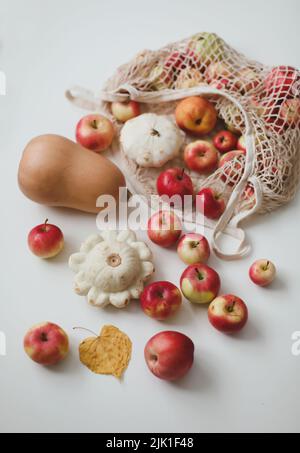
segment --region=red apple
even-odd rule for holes
[[[29,232],[28,237],[28,245],[32,253],[38,257],[46,259],[54,257],[60,253],[63,248],[64,244],[64,239],[62,231],[56,226],[48,223],[48,218],[44,223],[39,225],[35,227]]]
[[[196,209],[200,212],[206,217],[213,220],[219,219],[225,210],[226,206],[225,201],[222,194],[211,188],[203,188],[198,192],[196,199]]]
[[[234,150],[222,155],[222,156],[219,162],[219,168],[223,168],[223,172],[222,179],[230,185],[237,184],[241,176],[241,170],[244,165],[244,157],[247,152],[240,150]]]
[[[182,302],[182,298],[180,290],[176,286],[170,282],[166,281],[161,281],[152,283],[145,287],[140,297],[141,306],[145,314],[149,315],[148,316],[158,320],[164,320],[168,318],[177,312],[180,307]]]
[[[162,210],[152,215],[148,222],[148,235],[151,241],[160,246],[165,247],[169,247],[176,243],[180,236],[182,231],[182,226],[180,220],[177,215],[172,212],[166,210]]]
[[[218,330],[225,333],[232,333],[240,331],[245,325],[248,319],[248,312],[246,304],[238,297],[230,294],[231,295],[224,295],[220,296],[213,300],[209,306],[208,311],[208,317],[211,324]]]
[[[208,242],[206,238],[199,234],[194,233],[190,233],[183,236],[180,240],[177,248],[177,252],[180,258],[184,263],[189,265],[199,263],[206,263],[210,256],[210,247]]]
[[[246,149],[245,136],[243,135],[238,139],[237,146],[237,150],[244,151],[242,152],[246,153]]]
[[[84,117],[79,121],[76,127],[76,141],[84,147],[93,151],[100,152],[107,149],[111,145],[114,135],[114,128],[112,124],[105,116],[97,114],[92,114]]]
[[[265,82],[265,86],[267,94],[268,95],[272,94],[276,96],[277,99],[283,98],[292,93],[292,88],[299,79],[299,72],[295,68],[288,66],[280,66],[278,67],[274,67],[269,73],[266,78]]]
[[[126,102],[113,102],[111,106],[112,113],[115,118],[119,121],[123,123],[124,123],[128,120],[133,118],[141,114],[140,104],[138,102],[134,101],[130,101]]]
[[[147,343],[145,347],[144,354],[147,365],[151,372],[158,378],[169,381],[174,381],[180,379],[189,371],[193,364],[194,356],[194,345],[191,339],[182,333],[174,331],[163,331],[153,336]]]
[[[197,96],[193,96],[182,100],[178,104],[175,111],[175,115],[176,121],[178,126],[185,131],[193,134],[198,136],[202,136],[207,134],[211,132],[214,128],[216,124],[217,120],[217,113],[215,107],[209,101],[204,98]]]
[[[68,336],[62,328],[55,324],[47,322],[32,327],[27,333],[24,339],[24,348],[27,355],[35,362],[45,366],[54,365],[64,359],[69,351],[69,345]]]
[[[214,145],[221,153],[225,153],[232,150],[236,149],[238,140],[237,136],[231,132],[227,130],[222,130],[215,135],[213,141]]]
[[[292,99],[287,99],[281,106],[279,112],[280,117],[284,122],[285,125],[294,127],[295,126],[300,126],[300,100],[299,98],[296,98]]]
[[[284,131],[285,122],[284,121],[280,116],[280,108],[275,99],[268,100],[263,102],[264,112],[262,116],[264,120],[267,129],[274,132],[278,134],[282,134]]]
[[[261,259],[256,261],[252,264],[252,265],[249,270],[249,274],[250,278],[256,285],[263,286],[267,286],[272,283],[276,275],[276,270],[275,265],[270,261],[265,259]]]
[[[218,165],[218,152],[210,142],[202,140],[198,140],[190,143],[185,147],[184,154],[184,160],[187,167],[191,170],[195,171],[200,174],[205,174],[210,173],[216,169]]]
[[[220,278],[218,274],[215,270],[204,264],[198,263],[194,265],[190,265],[183,273],[181,277],[180,282],[181,290],[186,298],[193,303],[203,304],[211,302],[218,294],[221,285]]]
[[[160,196],[166,195],[170,198],[177,195],[181,198],[182,202],[184,202],[184,197],[187,195],[192,196],[194,192],[193,187],[192,179],[188,176],[183,168],[170,168],[160,174],[157,180],[157,191]]]

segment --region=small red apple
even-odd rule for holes
[[[257,285],[262,287],[267,286],[272,283],[272,282],[275,278],[276,274],[276,269],[274,264],[269,260],[264,259],[260,259],[260,260],[255,261],[252,265],[249,270],[249,275],[251,280]]]
[[[205,174],[210,173],[216,169],[218,165],[218,152],[210,142],[202,140],[197,140],[197,141],[189,143],[186,147],[184,151],[184,160],[187,167],[191,170],[195,171],[200,174]]]
[[[194,265],[190,265],[183,273],[180,280],[181,291],[188,300],[193,303],[203,304],[211,302],[219,293],[221,283],[220,278],[218,274],[215,270],[204,264],[199,263]]]
[[[229,294],[231,295],[224,295],[220,296],[213,300],[209,306],[208,311],[208,317],[211,324],[218,330],[225,333],[232,333],[240,331],[245,325],[248,319],[248,310],[246,305],[239,297]]]
[[[157,180],[157,191],[160,196],[167,196],[171,198],[177,195],[184,203],[184,197],[187,195],[192,196],[194,192],[193,188],[193,184],[191,178],[185,172],[184,168],[170,168],[160,174]]]
[[[140,105],[138,102],[134,101],[129,101],[127,102],[113,102],[111,106],[111,110],[114,117],[119,121],[123,123],[124,123],[130,119],[134,118],[140,115],[141,113]]]
[[[172,283],[167,281],[160,281],[149,284],[145,287],[140,297],[141,306],[145,314],[149,315],[148,316],[158,320],[164,320],[168,318],[174,314],[178,311],[180,307],[182,302],[182,298],[180,290]]]
[[[213,140],[214,145],[221,153],[225,153],[232,150],[236,149],[238,140],[237,136],[231,132],[227,130],[222,130],[216,134]]]
[[[177,253],[180,258],[184,263],[189,265],[199,263],[206,263],[210,256],[210,247],[208,242],[206,238],[199,234],[194,233],[190,233],[183,236],[180,240],[177,249]]]
[[[147,365],[150,371],[158,378],[169,381],[174,381],[180,379],[189,371],[193,364],[194,358],[194,345],[191,339],[182,333],[174,331],[163,331],[153,336],[147,343],[145,347],[144,354]]]
[[[180,236],[182,231],[182,226],[180,220],[176,214],[170,211],[166,210],[162,210],[152,215],[148,222],[148,235],[151,241],[160,246],[165,247],[169,247],[176,243]]]
[[[27,355],[35,362],[45,366],[54,365],[64,359],[69,351],[69,345],[68,336],[62,328],[55,324],[47,322],[32,327],[27,333],[24,339],[24,348]]]
[[[76,141],[81,145],[86,148],[94,151],[99,152],[106,150],[111,145],[114,135],[114,128],[111,122],[105,116],[97,114],[92,114],[84,117],[79,121],[76,127]]]
[[[196,209],[200,212],[206,217],[213,220],[219,219],[225,210],[226,206],[225,201],[222,194],[211,188],[204,188],[199,191],[196,197]]]
[[[64,244],[64,239],[63,234],[59,227],[48,223],[48,218],[44,223],[39,225],[35,227],[29,232],[28,237],[28,245],[32,253],[38,257],[46,259],[54,257],[60,253],[63,248]]]

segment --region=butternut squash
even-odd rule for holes
[[[118,167],[105,157],[88,150],[66,138],[55,135],[42,135],[31,140],[26,147],[20,162],[18,174],[18,181],[20,189],[27,197],[36,202],[42,204],[72,208],[94,214],[100,210],[96,205],[96,200],[100,194],[110,194],[118,201],[119,187],[125,186],[125,179]]]

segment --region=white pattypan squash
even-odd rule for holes
[[[170,160],[177,156],[183,143],[184,138],[183,134],[170,117],[151,113],[147,113],[141,115],[126,122],[121,132],[120,140],[125,154],[139,165],[143,167],[160,167]]]
[[[69,263],[69,267],[76,273],[75,280],[75,293],[87,296],[88,302],[95,306],[104,307],[110,303],[119,308],[123,308],[129,303],[130,299],[138,299],[143,289],[144,285],[144,281],[150,277],[154,271],[151,251],[145,243],[137,240],[135,233],[129,230],[121,231],[104,231],[98,234],[88,237],[83,243],[79,252],[70,256]]]

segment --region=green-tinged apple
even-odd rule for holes
[[[198,263],[206,263],[210,256],[210,248],[209,244],[207,240],[203,235],[195,233],[188,233],[181,238],[178,245],[177,250],[178,255],[181,260],[186,264],[190,265]]]
[[[24,348],[27,355],[35,362],[47,366],[54,365],[63,360],[69,352],[69,341],[66,332],[60,327],[54,323],[46,322],[34,326],[26,333],[24,340]]]
[[[129,101],[127,102],[113,102],[111,106],[111,110],[114,117],[119,121],[123,123],[124,123],[129,120],[138,116],[141,114],[141,110],[140,105],[138,102],[134,101]]]
[[[245,137],[243,134],[238,140],[236,149],[244,152],[245,154],[246,152],[246,146]]]
[[[249,275],[252,282],[259,286],[265,287],[271,284],[275,278],[276,274],[276,269],[274,264],[269,260],[265,259],[261,259],[254,262],[251,266],[249,270]]]
[[[200,96],[193,96],[184,99],[178,103],[175,112],[176,121],[178,126],[185,131],[198,136],[202,136],[210,133],[215,128],[217,120],[217,113],[215,108],[212,103]]]
[[[27,241],[29,248],[33,254],[41,258],[46,259],[52,258],[60,253],[64,246],[64,237],[62,232],[60,228],[55,225],[49,223],[47,218],[44,223],[39,225],[35,227],[29,232]]]
[[[247,322],[248,318],[248,310],[246,304],[238,297],[234,295],[230,294],[220,296],[213,300],[209,306],[208,311],[208,317],[210,322],[215,328],[221,332],[226,333],[232,333],[240,331],[244,327]]]
[[[151,338],[147,343],[144,350],[144,354],[145,360],[150,371],[158,378],[169,381],[174,381],[184,377],[193,365],[194,357],[194,345],[191,339],[182,333],[174,331],[164,331],[158,333]]]
[[[178,311],[181,306],[182,300],[182,296],[180,291],[173,283],[166,281],[159,281],[150,284],[145,287],[140,297],[141,308],[148,316],[161,321],[166,319],[174,315]]]
[[[193,35],[190,40],[188,46],[198,57],[203,65],[208,65],[216,61],[223,60],[225,52],[225,48],[224,41],[215,34],[207,32],[203,32]]]
[[[217,169],[218,163],[218,153],[214,146],[210,142],[202,140],[198,140],[188,144],[184,150],[184,161],[186,165],[189,169],[194,171],[200,174],[207,174],[212,172]]]
[[[257,73],[257,72],[252,69],[248,67],[243,67],[245,68],[240,69],[235,85],[238,90],[239,90],[244,94],[249,92],[254,89],[258,87],[258,85],[263,82],[262,81],[260,77]]]
[[[296,98],[292,99],[287,99],[281,106],[279,112],[280,117],[284,122],[285,125],[294,127],[296,126],[300,127],[300,100],[299,98]]]
[[[221,283],[219,275],[216,271],[205,264],[197,263],[188,267],[183,273],[180,280],[181,291],[188,300],[193,303],[202,304],[210,303],[219,293]]]
[[[79,144],[88,149],[96,152],[100,152],[108,149],[112,142],[114,137],[114,129],[113,125],[109,119],[102,115],[98,114],[91,114],[82,118],[78,123],[76,127],[76,140]]]

